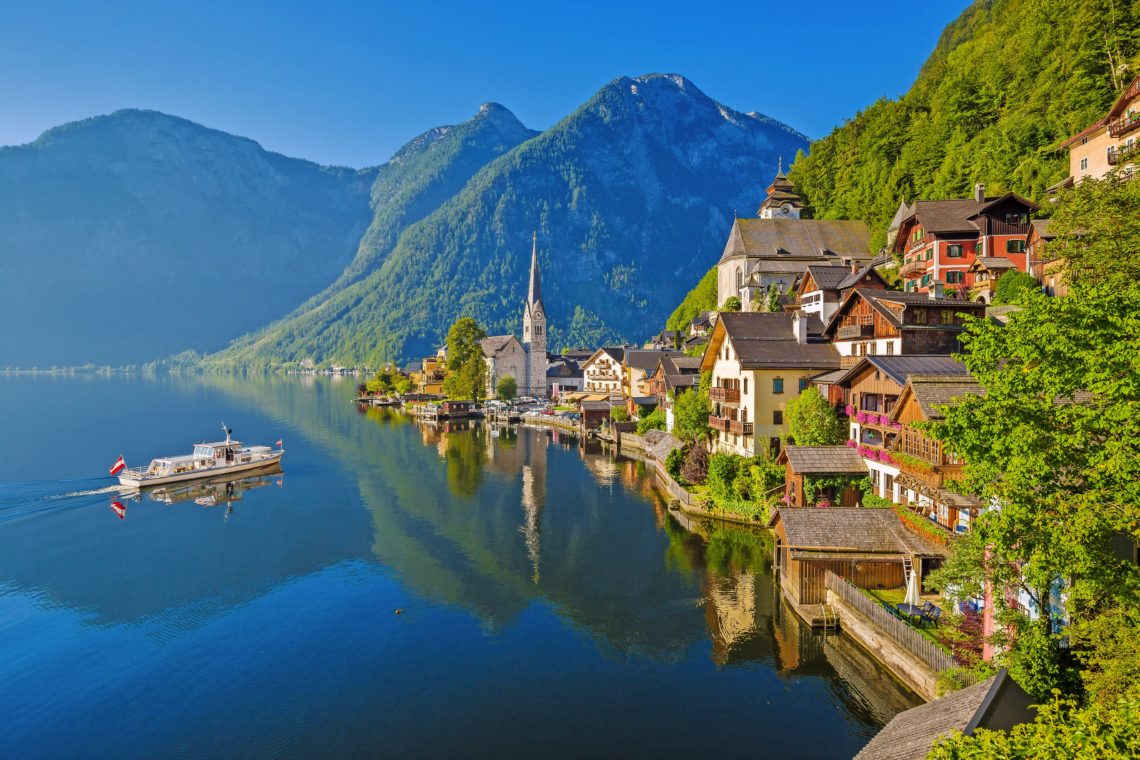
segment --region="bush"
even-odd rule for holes
[[[1015,303],[1020,295],[1024,292],[1038,289],[1039,285],[1034,277],[1024,272],[1009,272],[998,279],[995,291],[994,304],[1006,304]]]
[[[496,394],[499,399],[508,401],[514,399],[517,394],[517,383],[514,377],[510,375],[504,375],[498,382],[496,386]]]
[[[670,451],[667,455],[665,461],[665,468],[669,475],[675,480],[679,482],[683,481],[682,472],[682,468],[686,459],[685,450],[678,448]]]
[[[705,483],[708,475],[709,461],[708,452],[702,444],[697,444],[691,448],[685,458],[681,471],[682,478],[689,484],[699,485]]]
[[[610,418],[612,422],[619,423],[629,421],[629,415],[625,408],[620,406],[615,406],[610,408]]]
[[[734,454],[724,453],[716,453],[708,457],[707,482],[710,497],[719,504],[741,499],[739,493],[735,492],[734,486],[744,458]]]
[[[738,312],[742,310],[742,306],[741,299],[737,296],[730,296],[722,305],[720,311]]]
[[[666,421],[664,410],[657,408],[647,415],[643,416],[637,421],[637,434],[643,434],[650,430],[665,430]]]

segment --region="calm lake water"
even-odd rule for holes
[[[771,544],[765,531],[680,523],[654,493],[640,464],[527,428],[495,437],[478,424],[450,430],[417,425],[398,413],[362,412],[351,403],[355,382],[285,378],[0,377],[0,749],[0,757],[534,756],[849,757],[892,715],[918,703],[841,636],[812,634],[782,605],[772,579]],[[222,420],[246,443],[285,442],[284,472],[248,481],[172,493],[166,499],[123,500],[106,470],[121,452],[135,466],[158,454],[187,453],[193,441],[217,438]]]

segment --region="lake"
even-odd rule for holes
[[[893,714],[919,703],[841,635],[811,632],[782,604],[772,576],[771,541],[766,531],[678,520],[657,495],[642,464],[546,431],[521,428],[494,436],[484,425],[422,426],[399,414],[356,407],[354,379],[274,377],[0,376],[0,715],[0,757],[534,756],[851,757]],[[106,470],[120,453],[133,466],[221,437],[222,420],[245,443],[285,442],[283,472],[135,500],[123,497]]]

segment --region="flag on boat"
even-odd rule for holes
[[[122,503],[118,501],[114,501],[111,503],[111,507],[121,520],[125,520],[126,507]]]
[[[124,459],[122,455],[120,456],[111,467],[109,471],[112,476],[116,475],[125,468],[125,463]]]
[[[277,446],[283,448],[283,439],[279,439],[276,443]]]

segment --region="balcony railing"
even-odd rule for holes
[[[744,422],[728,419],[728,432],[744,435],[753,435],[754,423],[750,422]]]
[[[874,337],[874,325],[845,325],[839,327],[837,331],[837,339],[842,340],[859,338],[864,337]]]
[[[928,262],[920,260],[917,260],[903,265],[899,270],[899,275],[902,277],[906,277],[910,275],[925,272],[928,267]]]
[[[1134,131],[1140,129],[1140,113],[1132,113],[1124,116],[1108,124],[1108,133],[1110,137],[1119,137]]]
[[[719,417],[711,414],[708,419],[709,427],[717,431],[728,432],[728,424],[730,420],[726,417]]]
[[[709,388],[709,396],[710,400],[725,403],[739,403],[740,399],[740,390],[735,388],[715,387]]]
[[[1114,166],[1123,161],[1134,157],[1137,153],[1136,143],[1130,145],[1109,147],[1107,151],[1107,159],[1109,164]]]

